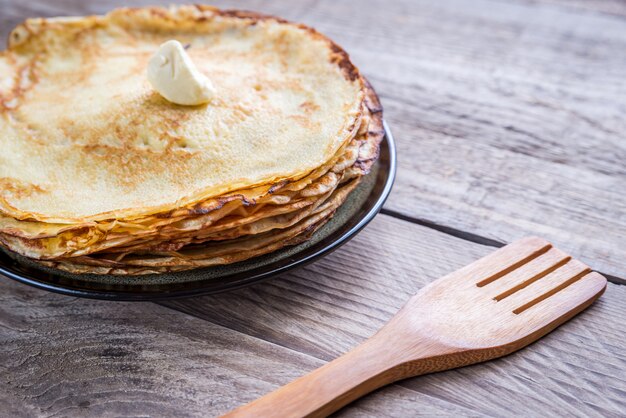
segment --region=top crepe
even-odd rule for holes
[[[343,50],[310,28],[250,13],[221,11],[204,6],[170,8],[118,9],[107,15],[82,18],[30,19],[11,32],[8,50],[0,54],[0,213],[16,218],[61,223],[133,218],[163,212],[239,189],[301,178],[333,157],[353,136],[360,123],[363,95],[363,81]],[[145,75],[147,61],[161,43],[173,38],[183,43],[198,69],[209,76],[216,88],[216,97],[209,104],[186,108],[168,102],[151,89]]]

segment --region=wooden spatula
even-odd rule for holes
[[[228,417],[319,417],[328,415],[369,392],[401,379],[463,366],[496,358],[509,354],[535,341],[583,310],[602,294],[606,286],[606,279],[582,263],[555,248],[548,241],[531,236],[508,245],[483,258],[432,283],[422,289],[375,335],[356,348],[339,358],[277,390],[226,415]]]

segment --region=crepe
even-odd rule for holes
[[[160,212],[242,188],[300,178],[330,159],[358,127],[363,96],[361,77],[342,51],[326,38],[311,29],[275,19],[198,7],[119,9],[104,16],[28,20],[11,32],[8,50],[0,55],[0,77],[3,81],[0,133],[1,212],[18,219],[30,218],[61,223],[137,216]],[[210,76],[217,90],[215,101],[191,108],[170,103],[152,90],[144,75],[148,60],[158,46],[171,38],[190,46],[187,51],[200,71]]]
[[[183,251],[145,254],[136,254],[129,257],[110,255],[95,258],[88,256],[54,262],[48,261],[38,261],[43,265],[67,271],[73,273],[87,273],[123,275],[154,274],[187,270],[192,268],[207,267],[224,264],[228,264],[268,253],[289,245],[295,245],[306,240],[333,215],[338,206],[342,204],[350,192],[358,185],[359,179],[355,179],[350,183],[334,193],[331,199],[319,208],[309,217],[289,228],[282,230],[278,233],[267,233],[230,241],[226,244],[221,243],[212,245],[188,246]]]
[[[30,19],[11,32],[9,47],[0,57],[0,105],[0,245],[43,264],[76,273],[137,274],[165,272],[235,262],[303,241],[325,223],[374,164],[383,135],[382,110],[375,92],[337,45],[312,29],[276,18],[246,12],[225,11],[203,6],[182,6],[168,8],[118,9],[106,15],[80,18]],[[216,87],[216,99],[204,106],[177,106],[152,91],[144,78],[145,64],[158,44],[174,37],[184,43],[197,68],[209,75]]]

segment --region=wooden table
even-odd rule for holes
[[[336,357],[371,335],[421,286],[515,239],[530,234],[543,236],[611,278],[606,294],[591,308],[534,345],[498,361],[408,380],[379,391],[343,410],[339,415],[408,417],[417,415],[508,416],[626,416],[626,89],[626,4],[617,0],[573,1],[490,0],[400,1],[217,1],[217,5],[265,11],[312,25],[342,44],[379,92],[398,143],[399,169],[396,186],[383,212],[358,237],[328,257],[289,275],[228,294],[162,303],[115,303],[77,299],[45,292],[0,279],[0,416],[213,416],[251,400]],[[115,6],[143,1],[0,0],[0,29],[3,39],[14,25],[26,17],[101,13]]]

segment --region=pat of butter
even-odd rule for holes
[[[180,42],[174,40],[170,40],[160,45],[157,51],[148,62],[147,73],[148,80],[154,89],[162,96],[170,102],[181,105],[197,105],[209,102],[215,94],[215,90],[210,80],[198,70]]]

